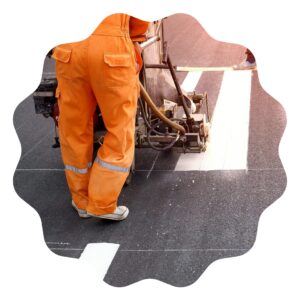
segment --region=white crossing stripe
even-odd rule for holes
[[[237,71],[235,72],[224,72],[222,84],[217,102],[211,122],[210,139],[206,152],[197,154],[195,153],[181,154],[179,159],[175,168],[176,171],[199,170],[242,170],[247,169],[248,143],[249,131],[251,85],[251,81],[252,71]]]
[[[201,77],[202,73],[203,72],[189,72],[185,78],[182,84],[181,83],[181,88],[186,92],[193,92],[195,89]]]
[[[86,262],[92,266],[100,277],[103,280],[119,247],[119,244],[105,243],[91,243],[86,246],[79,259]]]

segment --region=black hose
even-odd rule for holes
[[[180,134],[178,130],[177,135],[175,139],[169,144],[164,147],[158,147],[154,145],[151,141],[151,133],[154,132],[158,132],[155,129],[155,128],[158,124],[162,124],[164,122],[160,121],[159,122],[153,125],[150,130],[147,131],[147,141],[151,148],[157,151],[165,151],[171,149],[175,144],[178,140],[180,136]],[[161,133],[159,134],[162,135]],[[165,134],[164,134],[163,135],[167,135]]]
[[[150,121],[147,119],[144,106],[141,99],[139,97],[138,100],[140,107],[142,115],[142,117],[146,125],[146,127],[156,134],[159,135],[164,135],[164,134],[152,128],[154,126],[151,126]]]
[[[147,119],[144,106],[140,97],[139,96],[138,100],[140,107],[143,119],[144,119],[146,125],[150,130],[151,126],[148,119]]]
[[[179,131],[176,138],[176,139],[169,144],[165,147],[158,147],[154,145],[150,138],[151,133],[153,133],[153,132],[158,135],[163,136],[167,134],[163,133],[162,133],[156,130],[155,128],[158,124],[162,124],[163,123],[162,121],[158,122],[151,126],[150,122],[149,121],[146,116],[145,109],[141,99],[139,97],[138,99],[139,103],[143,119],[145,123],[147,128],[148,128],[147,133],[147,141],[150,147],[155,150],[158,151],[165,151],[171,149],[178,140],[179,138]]]

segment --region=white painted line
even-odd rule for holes
[[[247,251],[250,249],[244,248],[223,248],[217,249],[219,248],[214,248],[202,249],[196,248],[194,249],[127,249],[129,250],[123,249],[119,251],[122,252],[201,252],[201,251],[205,252],[209,252],[216,251],[216,252],[221,251]]]
[[[195,89],[201,77],[202,73],[203,72],[189,72],[185,78],[182,84],[181,83],[181,88],[186,92],[193,92]]]
[[[251,82],[252,71],[237,72],[225,72],[224,75],[219,95],[211,123],[210,141],[206,152],[198,154],[191,153],[185,154],[181,154],[176,166],[175,171],[199,170],[242,170],[247,169],[248,141],[249,131],[249,126]]]
[[[50,247],[50,250],[61,251],[82,251],[85,249],[77,248],[56,248]]]
[[[41,168],[25,169],[21,168],[17,168],[16,171],[65,171],[65,169],[54,169],[44,168],[46,169]]]
[[[20,160],[24,159],[28,154],[29,154],[39,145],[46,139],[49,138],[50,134],[52,133],[50,132],[43,137],[31,148],[21,156]]]
[[[148,173],[146,178],[148,179],[150,175],[154,168],[156,162],[159,156],[159,152],[158,152],[152,164],[151,168]]]
[[[189,67],[177,66],[176,69],[177,72],[214,72],[233,71],[243,71],[256,70],[256,67],[242,68],[239,69],[234,67],[235,66],[213,67]]]
[[[46,244],[50,245],[54,244],[52,245],[70,245],[70,243],[64,242],[46,242]]]
[[[100,277],[102,280],[105,276],[115,255],[118,250],[119,246],[118,244],[106,243],[91,243],[86,246],[79,259],[86,262],[96,269],[97,275],[98,273]]]

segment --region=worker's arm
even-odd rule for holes
[[[146,34],[145,34],[148,29],[150,22],[143,21],[133,17],[130,17],[129,29],[131,40],[133,41],[135,48],[136,57],[137,63],[137,72],[139,72],[142,67],[143,62],[142,60],[141,53],[141,49],[138,43],[138,42],[142,42],[146,40]]]
[[[130,17],[129,30],[132,41],[137,42],[142,42],[146,40],[146,36],[145,34],[147,30],[150,23],[150,22],[143,21],[134,17]]]

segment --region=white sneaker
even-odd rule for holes
[[[238,65],[234,65],[233,68],[236,70],[251,69],[255,69],[256,67],[256,62],[254,62],[252,63],[246,60],[245,60]]]
[[[77,207],[73,200],[72,199],[72,204],[73,208],[77,211],[79,216],[82,218],[88,218],[92,217],[86,212],[88,211],[81,209],[77,208]]]
[[[94,217],[104,219],[106,219],[118,221],[124,220],[128,215],[129,213],[129,209],[125,206],[118,206],[113,213],[109,214],[98,215],[94,215],[90,213],[88,213],[88,215]]]

